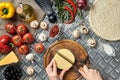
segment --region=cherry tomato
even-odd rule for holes
[[[20,54],[28,54],[29,50],[29,47],[27,45],[23,44],[24,45],[19,46],[18,51]]]
[[[0,36],[0,43],[3,44],[8,44],[10,40],[10,37],[7,35],[4,35]]]
[[[27,27],[23,24],[19,24],[17,27],[17,31],[21,36],[25,34],[27,31]]]
[[[19,46],[23,44],[21,39],[19,35],[16,35],[12,37],[12,42],[13,42],[15,46]]]
[[[41,53],[44,51],[44,45],[40,43],[39,44],[35,44],[34,49],[36,52]]]
[[[17,27],[11,22],[9,23],[7,23],[4,28],[6,32],[12,35],[16,34],[15,28]]]
[[[27,43],[32,43],[34,40],[34,38],[32,34],[30,33],[25,33],[27,34],[23,35],[22,40]]]

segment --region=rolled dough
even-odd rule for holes
[[[99,36],[107,40],[113,41],[118,40],[120,40],[120,0],[95,0],[95,3],[94,1],[93,6],[90,11],[89,16],[89,21],[92,28],[95,33]]]

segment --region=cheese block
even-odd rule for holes
[[[54,58],[56,62],[57,68],[62,69],[66,69],[71,68],[75,61],[75,58],[73,54],[70,50],[66,49],[61,49],[55,54]]]
[[[0,66],[6,65],[14,63],[17,63],[19,60],[15,53],[12,51],[10,53],[1,60],[0,61]]]

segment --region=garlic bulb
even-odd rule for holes
[[[90,47],[95,47],[96,45],[96,41],[95,40],[90,38],[90,40],[89,38],[87,42]]]
[[[41,28],[45,30],[46,28],[47,30],[47,26],[48,27],[46,22],[41,22],[40,25]]]
[[[30,27],[33,28],[37,28],[39,24],[37,20],[34,20],[30,22]]]
[[[27,74],[29,75],[33,75],[34,74],[34,70],[32,66],[28,66],[26,70]]]
[[[43,33],[42,32],[39,36],[39,40],[42,41],[42,42],[47,40],[47,35]]]
[[[75,38],[78,38],[80,35],[80,31],[78,30],[74,30],[73,33],[72,33]]]

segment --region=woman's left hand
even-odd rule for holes
[[[49,79],[50,80],[63,80],[63,77],[66,71],[68,71],[68,69],[65,69],[61,71],[60,75],[58,75],[57,71],[57,67],[54,59],[52,59],[52,60],[48,66],[47,65],[46,71],[48,75]]]

